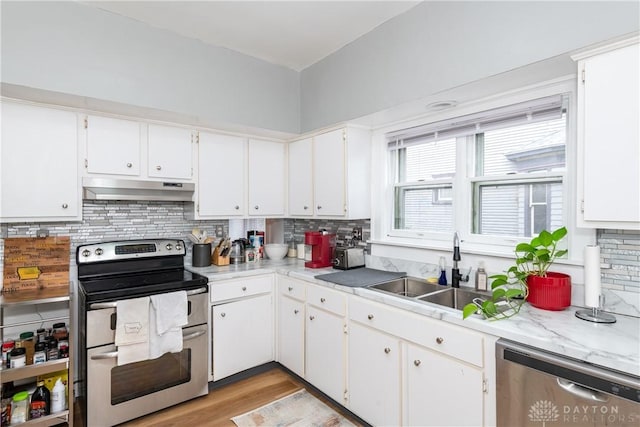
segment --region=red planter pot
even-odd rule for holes
[[[562,273],[547,272],[547,277],[536,276],[532,275],[527,278],[527,283],[529,290],[529,294],[526,300],[533,306],[541,309],[557,311],[567,308],[571,303],[571,280],[570,276]]]

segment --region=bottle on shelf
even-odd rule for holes
[[[14,394],[12,402],[11,417],[11,425],[21,423],[27,422],[28,418],[27,406],[28,394],[27,390]]]
[[[40,342],[36,343],[35,348],[33,359],[33,365],[43,363],[47,361],[46,347],[44,342]]]
[[[58,378],[51,392],[50,400],[51,402],[50,413],[56,413],[65,410],[66,406],[66,396],[65,398],[66,388],[59,377]]]
[[[30,410],[29,414],[31,419],[38,418],[51,414],[51,395],[49,390],[45,387],[43,379],[37,382],[37,386],[36,390],[32,394],[30,406]]]
[[[488,291],[487,274],[484,268],[484,263],[480,262],[478,266],[478,268],[476,272],[476,290],[483,291]]]

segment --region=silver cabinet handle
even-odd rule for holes
[[[68,208],[68,204],[67,203],[63,203],[62,206],[63,209],[67,209]]]
[[[326,301],[326,299],[325,298],[321,298],[320,301],[321,303],[325,303]]]
[[[198,337],[203,335],[207,332],[203,330],[200,331],[197,331],[187,335],[183,335],[183,341],[187,341]]]
[[[372,314],[370,314],[367,316],[368,320],[372,320],[374,317],[374,315]]]
[[[312,321],[315,319],[315,316],[312,315],[308,318]]]
[[[223,311],[220,315],[221,317],[225,317],[226,315],[225,311],[224,313]]]
[[[159,165],[157,165],[156,168],[157,171],[159,171],[163,168]]]
[[[419,366],[421,363],[421,361],[419,360],[414,360],[414,362],[413,362],[415,366]]]
[[[294,314],[298,314],[299,312],[299,310],[298,309],[294,309]]]
[[[127,169],[128,168],[131,168],[132,166],[132,162],[131,164],[130,162],[126,164]]]
[[[389,347],[385,347],[387,348],[384,348],[384,352],[387,354],[388,354],[392,351],[391,350]]]
[[[118,352],[117,351],[113,351],[111,352],[103,353],[95,355],[92,355],[91,358],[93,360],[100,360],[117,358],[118,354]]]
[[[441,337],[437,337],[436,339],[436,343],[438,344],[442,344],[444,341],[445,340]]]
[[[572,382],[557,377],[557,382],[559,386],[568,392],[581,398],[593,401],[602,402],[606,402],[609,400],[607,396],[599,391],[593,390]]]

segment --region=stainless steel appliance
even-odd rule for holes
[[[181,240],[155,239],[147,240],[95,243],[78,247],[76,256],[79,284],[79,363],[80,373],[78,401],[85,425],[94,426],[115,425],[207,393],[208,389],[207,362],[207,330],[208,286],[206,277],[188,271],[183,268],[185,245]],[[183,351],[172,353],[168,352],[157,358],[118,366],[118,349],[114,343],[119,301],[171,292],[183,289],[187,294],[188,324],[182,328]]]
[[[505,340],[499,340],[496,345],[497,397],[497,427],[528,426],[532,427],[551,426],[636,426],[640,424],[640,377],[606,369],[584,362]]]
[[[364,248],[354,247],[339,246],[335,248],[335,256],[333,268],[337,269],[346,270],[365,266]]]

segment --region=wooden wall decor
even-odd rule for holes
[[[69,292],[70,240],[70,236],[57,236],[55,237],[33,238],[8,238],[4,240],[4,269],[2,293],[3,300],[8,302],[23,301],[67,296]]]

